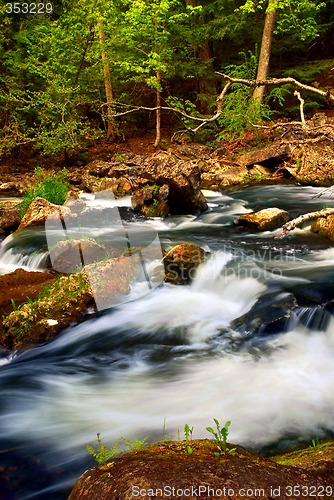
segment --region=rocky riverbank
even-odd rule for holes
[[[80,477],[69,496],[69,500],[100,500],[105,498],[109,500],[129,500],[137,496],[144,499],[155,497],[167,498],[169,490],[171,495],[180,498],[228,498],[232,500],[263,498],[267,500],[293,498],[298,498],[301,494],[304,498],[321,497],[333,498],[334,464],[334,443],[328,443],[283,455],[265,458],[235,445],[227,445],[228,450],[234,449],[233,453],[228,453],[215,456],[218,448],[213,440],[196,440],[189,442],[163,442],[127,453],[88,470]]]

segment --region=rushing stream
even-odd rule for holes
[[[205,429],[215,416],[223,423],[231,419],[230,440],[244,446],[266,450],[333,436],[334,430],[334,286],[334,248],[310,232],[308,227],[295,230],[283,240],[273,239],[280,231],[257,233],[246,232],[234,227],[233,220],[239,214],[272,206],[289,210],[291,216],[333,205],[331,192],[320,197],[321,188],[291,186],[260,186],[228,194],[206,192],[210,210],[200,215],[145,220],[128,217],[127,227],[154,227],[165,247],[186,241],[198,244],[210,252],[210,257],[199,269],[195,279],[189,286],[163,285],[147,294],[109,310],[87,316],[83,322],[66,330],[53,342],[7,358],[0,358],[0,498],[6,500],[66,500],[71,485],[82,471],[93,463],[86,450],[85,443],[95,445],[97,432],[101,433],[105,444],[112,444],[121,436],[130,439],[142,439],[149,434],[151,442],[161,438],[164,420],[166,424],[165,434],[177,435],[187,423],[194,428],[194,438],[210,437]],[[8,272],[22,265],[29,269],[43,268],[47,256],[43,231],[34,229],[7,238],[0,249],[0,272]],[[121,201],[128,208],[129,198]]]

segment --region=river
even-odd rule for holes
[[[273,206],[288,210],[291,216],[333,205],[332,192],[320,196],[321,188],[282,185],[252,187],[239,191],[224,193],[205,192],[210,210],[198,216],[184,216],[161,219],[135,220],[129,216],[126,225],[130,227],[150,227],[157,231],[164,247],[183,242],[195,243],[210,251],[210,257],[199,269],[193,282],[188,286],[164,285],[119,306],[87,315],[82,322],[65,330],[52,342],[13,356],[0,358],[0,500],[65,500],[73,483],[84,469],[94,464],[84,444],[96,444],[96,433],[100,431],[104,444],[111,445],[121,436],[133,440],[150,436],[149,441],[161,439],[165,420],[165,435],[177,436],[186,423],[194,427],[193,438],[211,437],[205,429],[217,418],[222,424],[231,419],[229,440],[252,449],[267,451],[313,440],[334,437],[334,318],[334,247],[310,232],[308,227],[294,230],[283,240],[273,239],[280,231],[256,233],[238,229],[232,222],[238,214]],[[0,249],[0,270],[5,273],[23,265],[28,269],[43,269],[46,257],[43,229],[34,229],[6,239]],[[117,202],[129,212],[129,198]]]

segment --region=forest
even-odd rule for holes
[[[27,4],[1,2],[1,34],[0,45],[1,85],[0,89],[1,155],[7,155],[27,145],[45,155],[67,154],[94,140],[122,141],[130,135],[139,134],[156,127],[155,147],[161,140],[160,126],[168,131],[169,137],[180,130],[195,129],[199,124],[198,119],[209,119],[215,116],[218,98],[226,82],[221,74],[251,80],[258,79],[292,77],[306,84],[328,87],[325,75],[332,76],[333,38],[334,9],[332,2],[273,0],[268,2],[248,0],[244,2],[221,0],[199,2],[195,0],[179,1],[85,1],[80,3],[68,1],[39,4],[41,13],[31,13]],[[190,139],[202,142],[230,139],[264,120],[270,121],[283,117],[295,118],[299,105],[291,84],[271,88],[266,92],[262,85],[254,101],[252,89],[234,83],[225,97],[221,114],[194,133],[190,132]],[[324,100],[310,94],[305,105],[305,112],[324,107]],[[325,81],[316,81],[321,74]]]

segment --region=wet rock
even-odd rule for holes
[[[47,218],[56,212],[61,216],[59,217],[66,215],[74,217],[75,213],[71,214],[71,210],[67,207],[53,204],[42,198],[37,197],[30,205],[26,213],[21,221],[18,229],[22,229],[29,226],[41,225],[44,224]]]
[[[168,184],[164,184],[164,185],[160,187],[156,185],[151,187],[147,187],[143,189],[136,190],[135,194],[132,197],[131,202],[132,208],[134,211],[150,217],[163,217],[167,216],[170,211],[169,196],[170,192],[170,188]]]
[[[282,209],[276,208],[267,208],[254,213],[248,214],[243,214],[238,217],[237,222],[238,225],[254,229],[261,231],[268,231],[273,230],[280,227],[284,224],[289,220],[288,213]]]
[[[84,266],[84,273],[89,281],[91,290],[93,294],[96,304],[99,310],[111,307],[119,302],[119,298],[122,297],[130,292],[130,284],[136,279],[139,270],[140,260],[138,256],[122,257],[110,259],[104,262],[98,262]]]
[[[205,261],[206,253],[201,247],[194,244],[184,243],[174,247],[164,256],[163,261],[165,269],[165,282],[171,283],[175,285],[188,284],[194,277],[198,266]]]
[[[20,210],[18,202],[5,202],[0,209],[0,225],[1,229],[5,232],[10,232],[15,230],[19,227],[21,220]]]
[[[105,248],[97,243],[94,239],[82,239],[78,240],[59,241],[51,251],[52,266],[56,271],[64,273],[70,273],[77,272],[78,268],[80,268],[82,264],[81,259],[83,260],[84,265],[90,264],[107,258],[107,252]]]
[[[166,496],[195,499],[199,497],[216,499],[221,498],[229,498],[235,500],[260,496],[267,500],[274,498],[278,500],[286,499],[286,491],[299,491],[303,484],[304,490],[332,484],[333,460],[333,444],[326,454],[319,454],[312,459],[310,451],[305,449],[305,462],[301,451],[299,457],[295,459],[289,455],[287,459],[283,455],[279,460],[292,460],[294,466],[282,465],[273,459],[265,458],[234,445],[236,453],[218,457],[213,454],[217,451],[217,444],[211,440],[193,440],[191,444],[192,454],[187,453],[187,445],[184,441],[168,443],[161,442],[142,449],[129,452],[88,470],[80,477],[69,496],[69,500],[131,500],[137,496],[146,500]],[[325,459],[326,467],[319,466]],[[230,449],[232,445],[228,444],[226,448]]]
[[[200,171],[198,166],[188,161],[179,160],[173,156],[162,153],[157,153],[142,163],[140,167],[140,175],[136,182],[140,185],[148,184],[152,186],[158,185],[160,187],[166,185],[169,187],[168,198],[169,214],[182,214],[195,213],[207,209],[207,203],[200,189]]]
[[[284,292],[278,295],[276,291],[259,298],[252,308],[248,312],[236,319],[231,324],[232,328],[247,337],[257,335],[269,335],[279,333],[286,330],[288,325],[288,322],[292,315],[292,311],[297,307],[297,302],[293,294]]]
[[[311,231],[318,234],[318,235],[327,239],[334,242],[334,215],[329,215],[325,217],[320,217],[313,223],[311,227]]]

